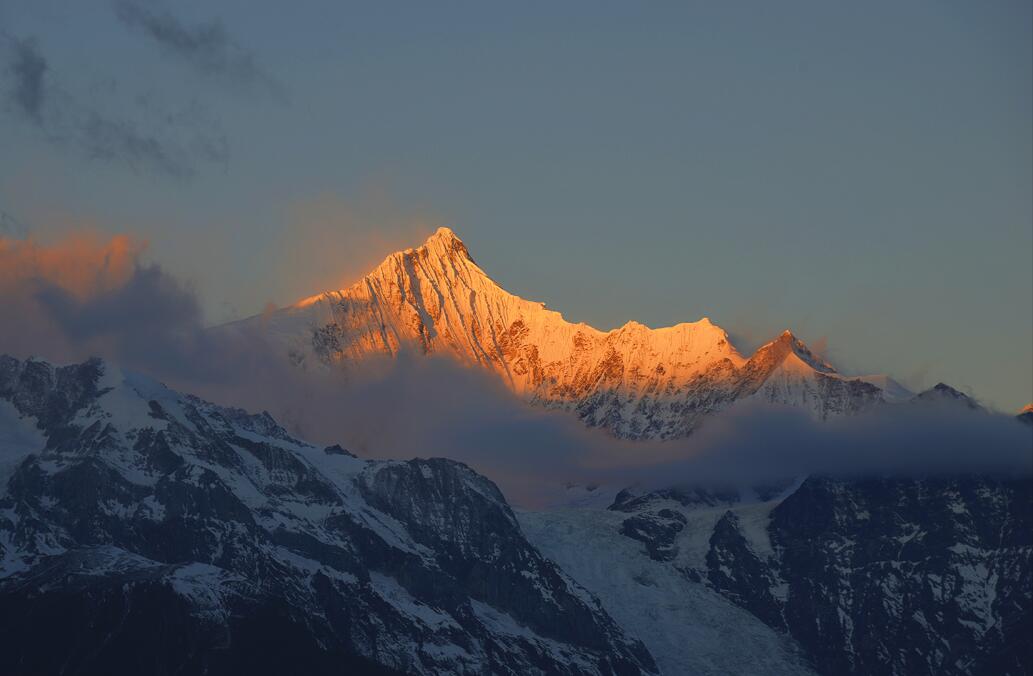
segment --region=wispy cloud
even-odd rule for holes
[[[135,172],[186,180],[206,166],[228,167],[230,145],[222,123],[193,97],[163,97],[158,81],[146,91],[120,91],[118,76],[112,76],[104,96],[76,84],[74,73],[48,55],[45,41],[14,35],[0,28],[0,75],[4,108],[46,142],[76,152],[88,158],[123,165]],[[284,87],[258,62],[252,52],[239,44],[219,19],[193,24],[185,23],[171,13],[131,0],[112,0],[116,20],[178,62],[183,63],[202,78],[211,79],[224,92],[262,96],[283,102],[287,99]]]
[[[8,48],[3,55],[10,81],[6,98],[9,108],[40,131],[47,142],[79,152],[87,158],[122,163],[138,173],[151,173],[182,179],[193,175],[200,164],[226,165],[228,159],[228,144],[219,124],[196,110],[196,104],[181,110],[170,110],[156,106],[141,95],[115,113],[107,112],[66,90],[36,39],[7,37]]]
[[[184,23],[167,11],[155,11],[131,0],[116,0],[113,4],[116,15],[123,24],[130,28],[141,32],[157,44],[168,54],[182,61],[201,74],[243,89],[268,93],[278,98],[284,98],[284,89],[269,73],[258,65],[252,53],[235,42],[222,22],[215,20],[191,26]]]
[[[22,222],[7,211],[0,209],[0,239],[5,237],[14,238],[24,238],[29,232],[27,225]]]
[[[46,60],[40,52],[37,43],[29,38],[22,40],[12,40],[12,52],[9,69],[13,77],[13,87],[10,93],[10,99],[21,113],[37,124],[42,124],[43,120],[42,114],[45,94],[44,81],[48,65]]]
[[[193,174],[191,166],[185,163],[182,158],[177,158],[169,148],[155,136],[140,133],[129,121],[107,118],[91,110],[83,119],[80,127],[82,147],[90,157],[107,160],[123,160],[136,171],[146,168],[150,168],[174,177],[183,178]]]

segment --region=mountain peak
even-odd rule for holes
[[[960,391],[942,382],[940,382],[931,388],[920,393],[913,398],[917,401],[926,402],[954,402],[962,404],[971,409],[977,409],[982,408],[972,398]]]
[[[769,361],[773,363],[781,363],[792,354],[807,366],[821,373],[835,373],[835,369],[818,355],[811,351],[805,343],[794,335],[790,330],[786,328],[777,338],[758,349],[754,357],[761,356],[763,360]]]
[[[887,378],[865,377],[863,387],[852,384],[863,378],[843,376],[787,328],[748,358],[738,352],[726,332],[707,317],[654,329],[634,320],[607,331],[565,320],[560,313],[506,291],[473,261],[463,241],[448,227],[440,227],[417,246],[395,251],[351,287],[314,296],[272,316],[253,319],[254,326],[283,344],[291,360],[346,367],[373,356],[398,354],[403,349],[446,356],[496,374],[515,394],[536,405],[570,410],[592,427],[603,427],[624,438],[672,438],[689,434],[704,414],[756,393],[773,377],[772,385],[760,394],[778,402],[793,402],[813,409],[821,418],[863,408],[873,400],[905,400],[914,395]]]
[[[448,242],[455,241],[461,241],[452,229],[446,226],[441,226],[426,240],[426,244],[436,241],[444,241]]]
[[[420,252],[424,251],[443,259],[452,259],[457,256],[468,261],[473,262],[465,243],[458,237],[452,229],[442,226],[437,229],[421,246],[414,249],[405,250],[410,251]]]

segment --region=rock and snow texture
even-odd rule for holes
[[[97,361],[56,368],[44,362],[0,357],[0,479],[0,635],[4,636],[1,673],[183,673],[636,674],[656,672],[652,658],[641,644],[626,637],[593,597],[526,541],[514,516],[494,484],[460,464],[448,460],[361,461],[339,447],[317,448],[291,437],[267,415],[216,406]]]
[[[497,374],[512,390],[533,404],[572,411],[584,422],[627,438],[673,438],[688,435],[705,415],[748,397],[806,408],[820,419],[860,411],[878,402],[907,398],[910,393],[886,376],[844,377],[787,331],[747,359],[732,346],[725,331],[706,319],[654,330],[633,321],[609,332],[565,321],[560,313],[506,292],[475,263],[463,242],[450,230],[442,227],[420,247],[393,253],[372,272],[347,289],[322,293],[276,312],[229,325],[227,330],[258,330],[281,345],[292,361],[347,365],[373,355],[392,355],[407,346],[425,353],[449,355]]]
[[[599,598],[626,632],[644,642],[665,674],[677,663],[692,665],[685,673],[789,673],[921,675],[948,674],[1031,674],[1033,663],[1033,480],[970,476],[949,478],[843,480],[818,477],[748,492],[672,489],[639,495],[622,491],[609,509],[583,508],[519,515],[529,539]],[[730,604],[750,613],[736,617]]]
[[[517,514],[525,533],[536,546],[594,594],[629,635],[643,641],[663,674],[710,676],[733,674],[814,675],[799,647],[792,640],[668,562],[651,558],[644,552],[640,542],[620,534],[621,525],[628,515],[596,508],[575,508]]]

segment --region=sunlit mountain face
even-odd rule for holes
[[[492,372],[515,393],[535,406],[570,411],[586,424],[628,439],[668,439],[688,436],[706,416],[742,400],[800,407],[819,419],[859,413],[880,404],[908,399],[912,394],[887,376],[842,376],[788,330],[746,358],[732,345],[726,332],[706,318],[655,330],[633,321],[609,331],[566,321],[558,312],[506,292],[476,264],[465,244],[449,228],[441,228],[420,246],[392,254],[374,270],[347,289],[329,291],[302,300],[292,306],[233,325],[227,330],[259,332],[279,342],[284,356],[300,366],[328,366],[345,369],[369,359],[412,349],[422,354],[451,356],[463,364]]]

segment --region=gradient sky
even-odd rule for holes
[[[30,235],[45,240],[76,229],[130,234],[149,243],[149,257],[195,285],[213,322],[248,315],[350,281],[392,249],[415,244],[439,224],[452,225],[484,269],[506,288],[604,329],[635,319],[654,327],[709,316],[748,350],[789,326],[847,372],[888,372],[915,389],[944,380],[1005,411],[1033,400],[1033,6],[1027,1],[664,3],[309,3],[209,2],[59,2],[0,0],[0,207],[7,236]]]

